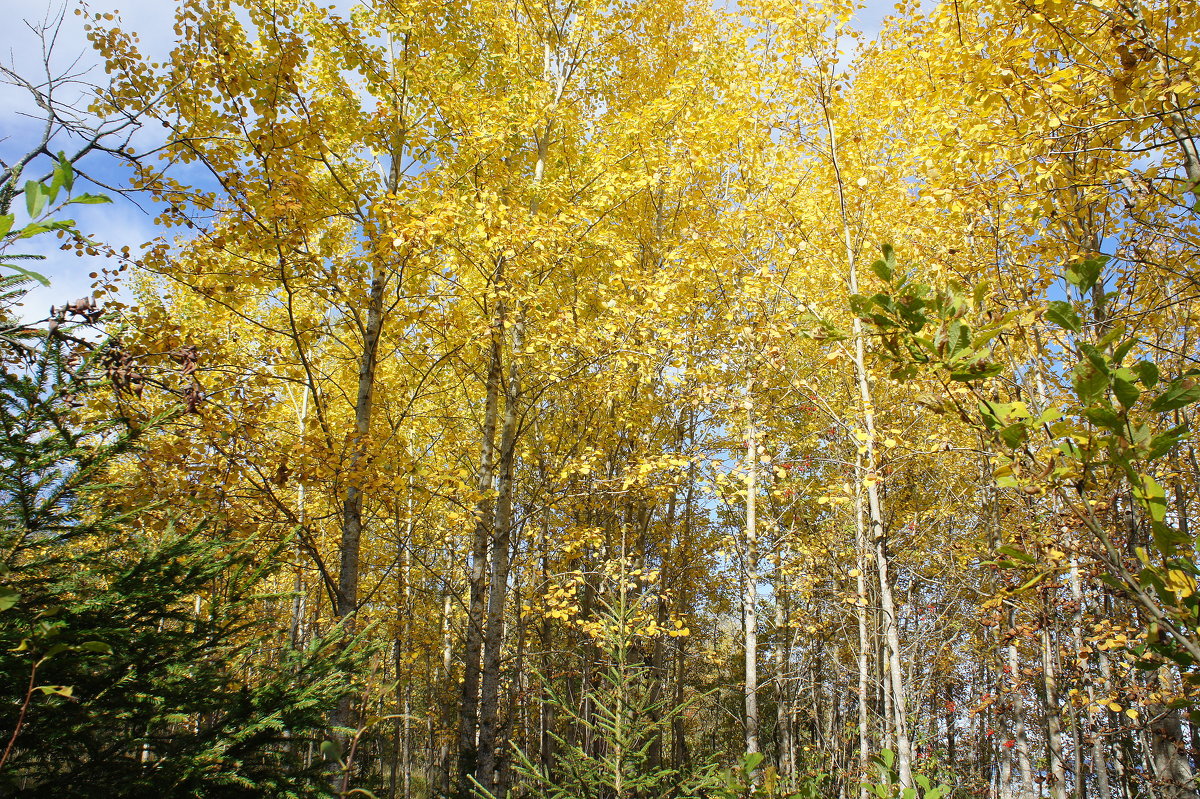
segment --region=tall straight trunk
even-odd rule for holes
[[[293,649],[301,648],[305,638],[304,620],[307,610],[307,595],[303,580],[301,536],[304,532],[300,529],[297,533],[294,556],[296,560],[294,576],[294,595],[292,607],[292,616],[289,631],[289,641]],[[306,488],[304,482],[297,480],[296,501],[297,507],[296,518],[301,529],[307,521]],[[302,437],[307,423],[309,404],[309,388],[305,386],[298,415],[298,432]]]
[[[1112,795],[1108,777],[1107,755],[1105,749],[1104,740],[1093,722],[1085,717],[1084,721],[1091,731],[1091,767],[1090,772],[1096,788],[1096,794],[1107,799]],[[1069,581],[1075,609],[1072,621],[1072,642],[1077,652],[1083,649],[1084,643],[1082,610],[1083,612],[1084,597],[1077,556],[1072,554],[1070,564]],[[1095,706],[1095,690],[1094,681],[1086,680],[1085,690],[1089,706]],[[1076,778],[1080,784],[1084,783],[1082,771]]]
[[[861,476],[861,456],[856,461],[855,521],[856,533],[856,609],[859,648],[857,658],[858,680],[857,714],[858,726],[858,778],[860,799],[867,799],[869,794],[867,776],[871,754],[868,700],[871,644],[868,623],[868,606],[866,577],[868,550],[864,518],[863,494]]]
[[[411,773],[412,769],[412,677],[406,656],[403,661],[398,661],[397,678],[402,688],[402,745],[401,749],[402,779],[402,794],[405,799],[411,799],[412,793]],[[402,646],[407,646],[412,639],[412,618],[413,614],[411,576],[411,544],[414,527],[412,493],[408,500],[409,517],[407,525],[408,529],[402,567],[402,604],[401,640],[396,641],[398,654],[402,652]]]
[[[907,701],[902,669],[897,615],[895,610],[882,505],[878,490],[878,447],[875,428],[872,389],[866,364],[865,343],[862,320],[854,315],[852,322],[854,378],[858,389],[861,419],[866,437],[863,443],[869,538],[874,550],[883,631],[889,665],[889,683],[894,715],[896,768],[902,790],[912,788],[912,749],[907,730]],[[858,294],[857,266],[845,200],[844,183],[839,162],[837,140],[826,97],[822,87],[822,101],[842,220],[848,287],[851,294]]]
[[[349,464],[349,475],[342,505],[340,563],[336,613],[339,618],[351,617],[357,610],[364,497],[361,487],[361,473],[365,467],[373,402],[378,350],[382,332],[385,283],[384,267],[378,263],[374,268],[369,296],[367,319],[363,334],[363,349],[359,363],[355,409],[354,445]]]
[[[879,683],[879,704],[882,709],[883,727],[881,741],[881,748],[887,748],[895,752],[897,748],[895,734],[895,716],[893,708],[893,697],[890,687],[890,675],[891,665],[887,653],[887,646],[880,633],[879,614],[877,614],[875,627],[876,639],[874,643],[877,651],[878,672],[881,676]],[[881,764],[880,769],[880,781],[890,779],[890,774]]]
[[[515,684],[509,693],[506,704],[507,729],[512,730],[516,727],[516,720],[520,721],[519,731],[509,733],[507,741],[520,741],[521,750],[529,753],[528,722],[528,704],[523,698],[528,695],[528,676],[525,667],[525,656],[528,630],[525,618],[520,614],[516,616],[516,648],[513,670]],[[495,773],[493,794],[497,797],[508,797],[512,778],[512,757],[497,758]],[[519,599],[522,595],[519,581],[515,586],[515,596]]]
[[[1003,746],[1000,749],[1000,766],[994,793],[999,799],[1013,799],[1014,795],[1012,788],[1013,755],[1011,747]],[[986,743],[980,742],[981,749]]]
[[[555,719],[554,714],[554,704],[551,700],[551,687],[548,683],[553,679],[551,667],[551,645],[553,633],[552,622],[549,616],[543,614],[540,629],[540,682],[538,737],[538,761],[544,773],[554,780],[554,738],[552,732]],[[543,511],[538,538],[538,545],[540,561],[540,582],[541,590],[548,590],[550,583],[550,574],[548,544],[548,534],[549,516],[548,511]]]
[[[776,767],[783,779],[784,787],[791,787],[794,777],[790,767],[789,757],[794,745],[791,739],[789,721],[790,696],[787,673],[790,663],[790,633],[786,587],[781,552],[777,548],[774,560],[775,582],[774,590],[775,600],[774,626],[775,636],[775,671],[774,680],[776,688]]]
[[[453,605],[453,598],[448,586],[443,586],[441,598],[441,616],[442,656],[440,669],[433,684],[449,683],[452,678],[453,656],[453,636],[451,626],[451,613]],[[436,795],[442,797],[450,796],[452,776],[452,743],[445,735],[439,735],[435,764],[436,776],[430,785],[436,785]],[[444,730],[452,730],[454,723],[454,709],[452,703],[443,701],[442,706]]]
[[[650,699],[651,703],[652,739],[648,752],[647,766],[652,772],[662,769],[666,735],[662,722],[662,713],[666,694],[669,689],[666,660],[667,656],[667,641],[661,636],[656,636],[652,643],[650,663],[652,679]],[[670,492],[665,513],[663,539],[666,543],[665,548],[669,549],[674,542],[677,512],[678,490],[674,489]],[[670,616],[668,598],[660,589],[656,598],[656,616],[659,628],[668,629]],[[661,579],[670,580],[670,572],[667,556],[661,559]],[[682,422],[677,426],[678,448],[683,448],[683,431]]]
[[[366,324],[363,330],[363,349],[359,364],[355,408],[355,426],[353,450],[349,463],[347,484],[342,505],[339,578],[336,589],[336,615],[353,627],[358,606],[358,587],[360,575],[360,555],[363,525],[364,494],[360,486],[366,466],[379,344],[382,332],[384,296],[386,280],[382,264],[375,263],[370,290]],[[339,702],[333,717],[334,726],[348,728],[356,726],[352,697],[348,695]]]
[[[1051,799],[1065,799],[1066,792],[1059,696],[1056,673],[1056,663],[1049,619],[1049,597],[1044,598],[1045,603],[1040,635],[1040,650],[1043,673],[1043,701],[1047,759],[1047,779],[1049,786]]]
[[[757,442],[751,395],[753,390],[752,385],[747,388],[746,410],[747,414],[746,441],[746,511],[744,535],[744,560],[743,609],[745,666],[744,673],[744,737],[746,754],[759,753],[759,722],[757,696],[758,687],[757,658],[757,630],[758,550],[756,513],[757,497]]]
[[[396,682],[396,701],[400,717],[397,721],[390,790],[393,797],[401,795],[406,799],[411,797],[412,726],[411,722],[412,676],[407,655],[408,644],[412,639],[412,552],[415,529],[415,475],[409,474],[403,528],[399,556],[400,567],[397,574],[396,637],[394,641],[394,663]],[[410,460],[415,452],[415,440],[410,437],[408,453]]]
[[[686,559],[691,552],[692,538],[692,524],[696,479],[696,466],[693,461],[688,467],[688,478],[684,495],[683,517],[681,525],[680,551],[684,555],[679,561],[679,586],[687,586]],[[682,708],[685,699],[686,647],[689,637],[682,636],[674,638],[674,708]],[[687,765],[689,758],[683,713],[675,713],[672,719],[672,733],[671,766],[677,771],[682,771]],[[687,607],[682,590],[676,593],[676,612],[681,619]],[[689,416],[688,437],[694,444],[696,423],[695,410]]]
[[[899,642],[898,624],[889,572],[889,561],[885,541],[880,537],[875,540],[874,544],[881,610],[881,622],[888,665],[888,680],[885,687],[891,700],[896,751],[896,766],[902,788],[912,788],[912,750],[907,728],[907,704]],[[874,488],[868,488],[868,507]],[[872,527],[877,528],[881,526],[873,522]]]
[[[508,591],[512,534],[515,453],[520,416],[518,407],[521,390],[519,363],[514,359],[510,364],[505,396],[505,405],[501,430],[498,467],[499,471],[494,534],[491,550],[490,577],[484,645],[480,710],[477,779],[479,784],[490,790],[496,787],[497,751],[499,744],[499,715],[501,672],[500,664],[504,632],[504,614]],[[523,320],[518,318],[512,327],[512,352],[520,352],[523,346]],[[496,791],[501,798],[504,792]]]
[[[1133,777],[1131,771],[1126,765],[1128,733],[1109,739],[1107,752],[1109,761],[1112,763],[1115,780],[1116,794],[1120,799],[1129,799],[1134,793],[1131,783]],[[1105,652],[1101,651],[1096,654],[1101,679],[1100,690],[1111,696],[1114,690],[1111,664]],[[1103,611],[1107,614],[1112,614],[1111,596],[1105,594],[1102,599]]]
[[[1017,757],[1019,788],[1016,795],[1021,799],[1032,799],[1034,792],[1033,776],[1024,713],[1024,696],[1021,688],[1022,682],[1020,677],[1018,653],[1015,641],[1015,610],[1010,609],[1008,618],[1009,634],[1009,641],[1006,647],[1009,696],[1013,726],[1013,739]]]
[[[458,795],[461,799],[470,799],[474,793],[471,780],[475,775],[478,762],[478,717],[480,682],[480,660],[483,646],[487,583],[487,558],[494,520],[493,486],[495,474],[495,439],[502,386],[502,367],[504,324],[504,305],[498,302],[492,319],[489,363],[485,391],[485,405],[476,488],[480,495],[475,510],[476,519],[472,544],[467,627],[464,644],[464,672],[461,690],[458,741],[459,756],[458,769],[459,774]],[[499,281],[503,264],[498,258],[493,285]]]

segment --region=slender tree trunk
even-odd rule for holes
[[[500,666],[504,631],[504,614],[507,597],[512,533],[515,455],[520,416],[518,406],[521,390],[519,363],[514,359],[510,366],[506,390],[499,453],[499,477],[495,521],[495,535],[491,550],[491,572],[484,643],[479,732],[479,754],[477,781],[490,791],[495,785],[499,739],[499,717],[501,670]],[[523,345],[523,320],[518,319],[512,328],[512,352],[520,352]]]
[[[887,649],[889,685],[895,717],[896,767],[901,787],[905,789],[913,787],[912,772],[912,749],[907,730],[907,705],[899,642],[898,619],[895,609],[882,505],[878,490],[878,458],[871,382],[867,371],[864,333],[861,319],[855,316],[852,321],[852,334],[854,342],[853,362],[865,437],[865,476],[869,537],[874,549],[884,638]],[[839,164],[837,141],[827,98],[822,97],[833,168],[835,173],[843,229],[849,291],[858,294],[857,267],[844,194],[844,182]]]
[[[1050,597],[1044,597],[1044,610],[1040,633],[1040,650],[1043,673],[1043,699],[1047,760],[1047,777],[1051,799],[1066,799],[1065,771],[1063,753],[1060,708],[1053,643],[1049,614]]]
[[[759,722],[757,696],[758,687],[757,658],[757,632],[758,550],[756,513],[757,497],[757,463],[758,457],[755,424],[753,415],[752,394],[753,388],[752,383],[747,389],[746,409],[747,415],[746,440],[746,511],[744,537],[744,561],[743,608],[745,668],[744,673],[744,717],[745,749],[747,754],[759,753]]]
[[[471,778],[475,775],[478,763],[478,716],[480,681],[480,661],[483,645],[486,601],[488,552],[494,521],[495,438],[502,387],[502,369],[504,322],[504,305],[499,302],[493,316],[480,457],[476,488],[480,495],[475,511],[476,519],[472,547],[467,627],[464,645],[464,673],[461,691],[459,727],[459,775],[458,796],[462,799],[471,799],[473,792]],[[498,258],[493,286],[499,282],[503,265]]]
[[[398,663],[397,678],[402,688],[402,794],[405,799],[411,799],[412,793],[412,677],[406,653],[403,648],[408,646],[412,638],[411,628],[413,613],[411,575],[411,544],[415,521],[412,515],[412,498],[411,493],[408,501],[409,511],[408,526],[403,557],[402,572],[403,578],[401,607],[403,615],[401,626],[401,640],[397,640],[397,652],[405,657]]]
[[[776,728],[775,734],[776,752],[776,766],[785,787],[791,787],[794,776],[789,767],[788,757],[794,745],[791,739],[788,722],[790,702],[787,673],[790,663],[790,633],[787,609],[787,596],[781,551],[777,547],[774,560],[775,581],[774,590],[775,605],[774,622],[775,644]]]
[[[867,799],[869,794],[867,779],[871,753],[869,721],[868,693],[870,689],[870,661],[871,645],[868,621],[868,608],[866,576],[868,549],[864,518],[864,511],[860,456],[856,460],[855,522],[856,534],[856,611],[859,649],[857,658],[858,678],[858,694],[857,701],[858,735],[859,799]]]
[[[1093,722],[1085,717],[1084,722],[1091,734],[1091,772],[1096,788],[1096,794],[1105,799],[1112,797],[1108,776],[1107,757],[1102,737]],[[1072,554],[1069,576],[1072,598],[1075,605],[1072,626],[1073,643],[1077,652],[1081,651],[1084,645],[1083,626],[1083,614],[1084,594],[1076,555]],[[1085,693],[1088,699],[1088,707],[1095,706],[1095,688],[1092,680],[1085,679]],[[1081,772],[1076,778],[1080,783],[1084,782]]]
[[[336,613],[340,619],[351,616],[357,611],[360,554],[363,523],[363,510],[364,498],[361,486],[367,451],[373,402],[378,350],[382,332],[385,279],[382,265],[376,265],[372,279],[362,352],[359,365],[355,410],[354,446],[349,465],[346,489],[342,505],[341,556],[338,585]]]
[[[1006,647],[1009,690],[1014,746],[1017,756],[1019,787],[1017,795],[1020,799],[1032,799],[1034,792],[1033,776],[1029,745],[1026,731],[1024,699],[1018,654],[1016,643],[1015,610],[1010,609],[1008,617],[1009,641]]]
[[[294,587],[295,595],[293,599],[291,622],[289,632],[289,640],[292,648],[297,649],[301,647],[306,637],[304,620],[307,612],[307,595],[303,580],[301,538],[304,532],[301,530],[297,532],[294,555],[296,562],[294,577]],[[306,485],[303,481],[297,480],[296,495],[297,510],[296,518],[301,528],[307,521]],[[308,414],[310,389],[306,386],[303,391],[298,418],[298,434],[303,436],[307,422]]]
[[[448,586],[443,586],[441,598],[441,620],[442,652],[441,669],[435,684],[452,684],[453,672],[453,638],[451,624],[451,615],[453,604],[453,598]],[[430,782],[436,785],[437,796],[450,797],[452,777],[452,743],[446,735],[440,735],[437,750],[436,782]],[[442,709],[444,730],[448,732],[454,728],[454,710],[453,703],[444,700]]]
[[[876,633],[875,648],[877,649],[878,671],[880,675],[879,686],[879,703],[882,709],[883,725],[881,741],[881,748],[886,748],[895,752],[897,749],[895,733],[895,717],[890,678],[891,665],[887,650],[887,646],[880,631],[879,614],[876,614]],[[880,781],[890,780],[890,775],[886,769],[880,766]]]
[[[340,563],[335,613],[353,627],[358,604],[358,588],[360,573],[360,555],[363,525],[364,496],[361,485],[366,468],[379,343],[382,336],[385,283],[384,267],[377,263],[374,269],[369,295],[367,319],[363,334],[363,350],[360,358],[355,406],[355,425],[353,449],[346,479],[347,485],[342,505]],[[352,698],[348,696],[339,703],[334,716],[334,726],[346,728],[356,726]]]
[[[678,581],[680,586],[688,585],[687,562],[692,546],[692,524],[696,479],[696,466],[693,461],[688,468],[688,480],[684,495],[684,502],[679,551]],[[686,674],[686,645],[690,638],[677,636],[674,640],[674,704],[676,708],[682,707],[685,698]],[[689,753],[682,714],[676,713],[672,720],[672,748],[671,763],[674,770],[681,771],[688,765]],[[677,614],[682,618],[687,607],[687,599],[682,590],[677,593]],[[696,414],[693,410],[689,416],[688,438],[695,443]]]

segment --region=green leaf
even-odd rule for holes
[[[871,267],[875,274],[882,280],[886,282],[890,282],[894,274],[885,261],[881,260],[876,260]]]
[[[1188,433],[1187,425],[1179,425],[1153,438],[1149,446],[1149,450],[1145,457],[1149,460],[1154,460],[1166,454],[1179,443],[1182,438]]]
[[[45,695],[57,695],[65,697],[71,697],[73,693],[73,687],[64,685],[47,685],[45,686],[37,686],[35,690],[41,691]]]
[[[1165,493],[1163,489],[1151,475],[1141,475],[1139,484],[1133,486],[1133,496],[1140,500],[1153,521],[1162,522],[1165,517],[1166,507]]]
[[[1144,360],[1139,362],[1132,367],[1133,371],[1137,374],[1140,381],[1145,388],[1153,388],[1157,383],[1159,379],[1159,371],[1157,365],[1150,361]]]
[[[1064,273],[1065,280],[1079,288],[1080,292],[1087,292],[1098,282],[1100,274],[1104,266],[1109,260],[1108,256],[1100,256],[1067,266]]]
[[[46,189],[40,182],[30,180],[26,183],[25,188],[26,205],[28,214],[30,218],[34,218],[38,216],[44,208],[46,203],[47,197]]]
[[[1123,361],[1126,356],[1139,341],[1136,337],[1127,339],[1115,348],[1113,352],[1113,359],[1114,363],[1119,363]]]
[[[85,193],[72,198],[69,202],[75,204],[93,204],[112,203],[111,199],[105,195],[97,195]]]
[[[763,761],[764,755],[758,752],[749,753],[745,756],[743,766],[747,774],[755,771]]]
[[[969,328],[959,320],[954,320],[949,326],[947,337],[947,353],[952,357],[956,355],[970,345],[971,341]]]
[[[15,220],[15,215],[11,214],[0,215],[0,237],[7,236],[13,225]]]
[[[62,185],[69,191],[72,189],[74,180],[74,171],[73,166],[64,153],[60,151],[58,155],[58,163],[55,170],[57,180],[61,173]]]
[[[88,641],[79,645],[79,649],[84,651],[109,654],[113,652],[112,648],[108,643],[101,641]]]
[[[1166,557],[1170,557],[1177,553],[1180,547],[1187,545],[1189,541],[1188,537],[1172,526],[1165,524],[1158,520],[1154,520],[1151,525],[1152,535],[1157,549]],[[1165,512],[1165,501],[1161,507]]]
[[[11,608],[19,602],[20,598],[20,593],[6,586],[0,586],[0,611],[6,610]]]
[[[43,275],[37,272],[9,263],[0,264],[0,266],[12,270],[31,279],[35,280],[45,286],[50,286],[50,281]]]
[[[1063,329],[1078,333],[1081,329],[1081,322],[1079,318],[1071,304],[1063,301],[1051,301],[1043,316]]]
[[[1109,360],[1106,354],[1094,345],[1087,342],[1080,342],[1079,349],[1083,353],[1090,363],[1103,373],[1107,374],[1109,370]]]
[[[1062,414],[1060,410],[1054,407],[1050,407],[1042,411],[1034,421],[1034,424],[1041,425],[1048,425],[1054,423],[1062,418]]]
[[[1007,426],[1000,430],[999,435],[1000,439],[1010,448],[1015,449],[1019,447],[1024,441],[1028,432],[1025,422],[1018,422]]]
[[[1200,400],[1200,384],[1190,377],[1186,377],[1172,382],[1164,393],[1155,399],[1148,408],[1152,412],[1163,412],[1177,409]]]
[[[951,379],[958,382],[969,382],[986,379],[1001,373],[1004,369],[1004,365],[996,363],[978,362],[964,368],[953,369],[950,375]],[[989,354],[982,351],[979,355],[981,360]]]
[[[994,476],[995,481],[997,486],[1001,488],[1017,488],[1020,484],[1018,478],[1010,471],[1002,474],[998,471]]]
[[[881,250],[885,264],[890,273],[894,273],[896,264],[895,259],[895,254],[894,249],[891,244],[886,243],[881,246]]]
[[[338,742],[330,740],[325,740],[320,745],[320,752],[327,761],[332,762],[340,762],[342,755],[342,748]]]
[[[1035,557],[1011,545],[1002,545],[997,548],[997,552],[1017,560],[1030,564],[1036,563]]]
[[[1034,587],[1045,579],[1050,573],[1048,572],[1040,572],[1027,580],[1012,593],[1016,594],[1020,594]]]
[[[1141,394],[1141,392],[1134,383],[1114,376],[1112,383],[1113,392],[1116,397],[1122,406],[1127,409],[1133,406],[1137,401]]]
[[[1102,395],[1108,385],[1108,377],[1091,363],[1085,362],[1077,365],[1073,371],[1074,375],[1073,386],[1076,395],[1083,404],[1089,404]]]
[[[29,238],[49,231],[53,229],[49,224],[43,223],[30,223],[25,226],[14,234],[16,238]]]
[[[70,649],[70,645],[65,643],[59,642],[61,643],[56,643],[47,648],[47,649],[42,656],[42,660],[47,660]]]
[[[994,431],[999,429],[1004,426],[1004,421],[1012,407],[1012,403],[988,402],[979,401],[978,407],[985,426]]]

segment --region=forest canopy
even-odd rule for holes
[[[0,785],[61,795],[503,797],[1182,798],[1200,794],[1200,556],[1196,539],[1200,284],[1200,4],[1147,0],[964,0],[899,3],[876,31],[860,31],[854,2],[648,0],[365,0],[328,6],[305,0],[175,0],[173,37],[144,54],[137,21],[92,2],[74,9],[104,70],[84,77],[17,63],[3,73],[40,107],[46,125],[0,171],[0,424],[1,658]],[[92,294],[32,316],[18,305],[42,266],[17,253],[57,235],[65,268],[91,273]],[[153,241],[118,241],[67,218],[73,207],[114,200],[122,213],[153,215]]]

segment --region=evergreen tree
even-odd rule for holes
[[[115,342],[97,344],[70,322],[92,323],[99,317],[92,303],[77,300],[42,326],[21,324],[10,313],[30,276],[18,275],[0,280],[0,351],[0,730],[0,793],[65,797],[306,796],[330,795],[328,770],[319,754],[328,716],[349,689],[346,675],[355,660],[340,629],[300,650],[261,620],[262,593],[278,552],[254,539],[200,529],[179,532],[170,521],[171,496],[147,507],[122,508],[111,503],[111,481],[121,458],[136,457],[139,438],[151,427],[89,421],[89,397],[141,377]],[[146,525],[149,514],[164,523]]]

